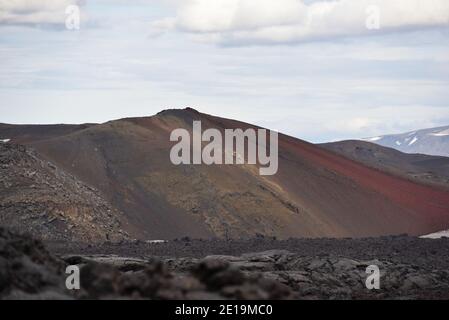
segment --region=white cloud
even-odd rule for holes
[[[93,122],[131,116],[151,115],[165,108],[192,106],[204,112],[266,126],[314,142],[381,135],[426,127],[434,127],[449,124],[449,62],[447,53],[449,49],[448,33],[436,29],[339,41],[309,42],[299,46],[253,46],[226,48],[198,43],[178,32],[156,38],[161,30],[181,30],[204,40],[208,37],[223,44],[236,44],[237,35],[248,34],[240,40],[242,44],[260,41],[254,37],[264,30],[301,27],[302,6],[310,15],[311,1],[289,1],[290,6],[280,6],[285,0],[253,1],[236,14],[232,11],[220,12],[189,24],[186,17],[181,24],[180,14],[160,4],[172,0],[94,0],[83,11],[89,10],[91,21],[98,22],[98,27],[87,27],[81,32],[52,32],[39,28],[0,28],[0,58],[2,62],[0,76],[0,122],[30,123]],[[346,14],[335,11],[315,21],[327,35],[352,36],[359,26],[354,21],[355,14],[347,12],[348,22],[337,22]],[[22,15],[34,12],[65,12],[57,7],[39,6],[22,10]],[[414,28],[441,24],[413,16],[412,21],[422,21],[407,26]],[[311,30],[306,38],[292,37],[287,41],[303,41],[316,39],[316,30]],[[148,39],[148,23],[158,18],[157,27]],[[405,28],[404,17],[398,14],[394,21]],[[178,10],[192,4],[177,0]],[[434,12],[443,15],[448,11],[441,7]],[[430,15],[423,9],[418,12],[420,17]],[[431,1],[424,1],[422,5],[432,9]],[[388,30],[402,30],[391,23]],[[278,43],[269,36],[262,41]],[[388,21],[384,7],[381,16]],[[415,3],[409,0],[395,3]],[[309,4],[295,7],[294,3]],[[407,8],[400,8],[405,15]],[[349,6],[354,11],[358,6]],[[131,6],[138,1],[143,3]]]
[[[246,1],[238,0],[193,1],[189,0],[181,4],[178,13],[177,23],[180,28],[190,31],[199,32],[219,32],[249,30],[256,30],[264,27],[278,25],[289,25],[294,24],[298,21],[305,18],[306,7],[301,1],[293,0],[283,0],[275,2],[271,0]]]
[[[81,0],[0,0],[0,25],[59,25],[64,26],[67,16],[65,11],[68,6],[77,4],[81,5],[85,2]]]
[[[401,30],[441,26],[449,26],[449,1],[445,0],[338,0],[334,1],[318,0],[307,4],[302,0],[187,0],[177,2],[177,15],[154,23],[159,29],[163,24],[169,29],[174,29],[188,33],[192,33],[206,41],[213,41],[225,44],[267,43],[281,43],[286,42],[309,41],[331,37],[355,36],[380,32],[392,32]],[[380,30],[369,30],[366,26],[367,19],[373,14],[369,10],[373,5],[378,7],[380,11]]]

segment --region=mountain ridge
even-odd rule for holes
[[[170,239],[182,236],[231,238],[250,237],[260,234],[282,238],[297,237],[357,237],[387,235],[405,233],[421,235],[449,228],[449,193],[429,186],[420,185],[371,168],[323,149],[310,143],[279,133],[279,172],[273,177],[260,177],[256,165],[172,165],[169,158],[170,149],[174,143],[169,141],[170,132],[177,128],[192,129],[192,121],[201,120],[203,128],[232,129],[259,128],[254,125],[201,113],[193,109],[172,109],[163,111],[154,116],[125,118],[85,127],[69,128],[43,132],[33,139],[33,128],[18,126],[14,128],[15,136],[6,137],[0,125],[0,137],[10,138],[12,142],[20,141],[36,149],[40,154],[79,179],[101,191],[105,199],[124,215],[129,236],[144,239]]]
[[[362,139],[362,140],[378,144],[387,147],[393,148],[405,153],[415,153],[439,156],[449,156],[449,126],[441,126],[439,127],[421,129],[398,134],[382,135],[380,136]]]
[[[419,183],[429,184],[447,189],[449,186],[449,157],[404,153],[395,149],[383,146],[370,142],[358,140],[346,140],[342,141],[319,144],[319,146],[353,160],[383,171],[406,178]]]

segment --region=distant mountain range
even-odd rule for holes
[[[449,157],[449,126],[440,127],[418,130],[400,134],[393,134],[367,138],[363,140],[398,150],[405,153],[417,153],[430,155],[443,156]]]
[[[391,170],[401,168],[402,163],[387,167],[377,166],[289,136],[279,134],[279,170],[275,176],[259,176],[258,165],[173,165],[168,154],[175,142],[170,142],[170,134],[174,129],[183,128],[191,133],[193,121],[201,120],[203,129],[214,128],[220,130],[258,128],[250,124],[208,115],[189,108],[181,110],[166,110],[150,117],[120,119],[101,124],[69,125],[16,125],[0,124],[0,143],[25,145],[26,150],[2,148],[2,168],[8,175],[8,181],[0,185],[0,211],[8,213],[8,224],[17,219],[16,224],[40,237],[52,238],[39,233],[48,231],[64,235],[68,233],[70,239],[87,239],[94,242],[96,238],[115,239],[122,234],[137,239],[171,239],[184,236],[208,238],[213,237],[229,238],[252,237],[258,235],[275,236],[279,238],[300,237],[361,237],[400,234],[423,235],[449,228],[449,191],[434,184],[424,184]],[[422,172],[428,171],[419,158],[411,167]],[[390,156],[389,150],[383,157],[393,162],[398,155]],[[45,224],[26,222],[36,217]],[[89,231],[98,237],[85,238]],[[36,153],[27,153],[29,148],[36,149]],[[58,171],[57,176],[52,173],[53,167]],[[70,206],[64,206],[65,197]],[[33,154],[32,159],[25,154]]]
[[[425,154],[407,154],[391,148],[364,141],[356,140],[349,140],[322,144],[320,146],[326,149],[368,166],[400,176],[421,183],[438,185],[449,189],[449,157],[424,155]]]

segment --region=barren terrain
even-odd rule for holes
[[[282,241],[260,237],[256,239],[235,241],[183,239],[166,243],[154,244],[139,242],[105,243],[99,246],[83,245],[72,243],[47,243],[49,251],[39,242],[0,228],[0,299],[7,299],[252,299],[449,299],[449,273],[448,269],[449,239],[430,240],[404,236],[367,239],[293,239]],[[65,268],[68,264],[80,266],[81,290],[70,291],[65,288]],[[369,265],[378,265],[381,274],[379,290],[368,290],[365,285],[367,275],[366,270]]]

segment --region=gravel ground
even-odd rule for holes
[[[113,254],[122,256],[143,257],[155,256],[160,257],[183,257],[200,258],[212,255],[241,255],[246,253],[259,252],[270,250],[286,250],[303,257],[319,257],[334,256],[355,259],[371,260],[375,259],[408,264],[431,268],[449,269],[449,238],[433,239],[425,239],[403,235],[386,237],[357,239],[300,239],[278,240],[272,238],[262,237],[244,240],[232,240],[228,241],[218,240],[181,239],[164,243],[147,243],[140,241],[116,243],[105,243],[95,246],[77,243],[46,243],[50,250],[57,254]]]
[[[18,235],[0,227],[0,299],[186,299],[190,300],[231,299],[257,300],[262,299],[332,299],[449,299],[449,239],[430,240],[404,236],[367,239],[294,239],[283,241],[261,237],[256,239],[233,241],[184,239],[167,243],[153,244],[135,241],[118,244],[105,243],[96,247],[74,243],[47,243],[48,251],[42,243],[27,236]],[[65,286],[65,268],[69,265],[77,265],[80,269],[81,290],[69,291]],[[367,290],[368,266],[376,265],[380,272],[380,288],[376,290]]]

